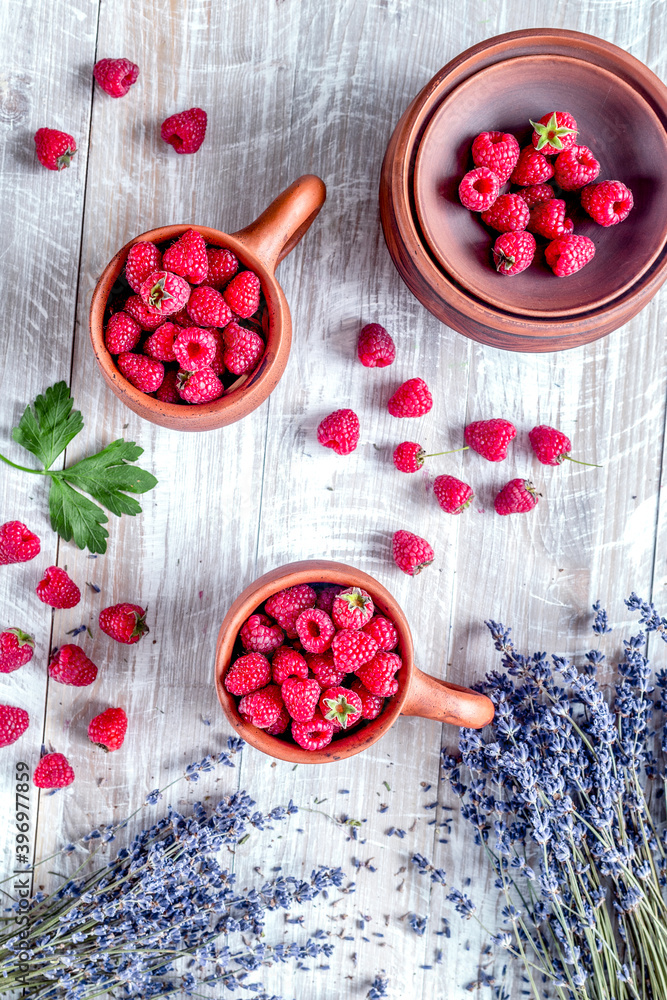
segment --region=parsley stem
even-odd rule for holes
[[[24,466],[19,465],[11,461],[1,454],[0,455],[0,460],[1,460],[10,466],[18,470],[23,471],[34,474],[43,475],[50,475],[49,471],[31,469]]]

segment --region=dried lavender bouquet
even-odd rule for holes
[[[490,673],[481,688],[496,704],[496,716],[485,741],[477,731],[461,730],[458,759],[443,752],[443,775],[461,800],[461,814],[475,828],[475,842],[483,848],[496,875],[495,885],[504,896],[503,927],[491,940],[523,962],[530,994],[537,1000],[555,996],[561,1000],[665,1000],[667,996],[667,834],[665,830],[665,767],[654,751],[667,751],[667,671],[661,669],[653,680],[647,656],[647,635],[653,633],[667,642],[667,619],[658,616],[654,607],[632,594],[625,605],[638,612],[644,629],[625,642],[610,705],[597,675],[604,656],[598,649],[586,653],[581,669],[563,657],[539,652],[527,657],[518,653],[505,626],[487,621],[505,671]],[[475,903],[456,887],[447,895],[463,918],[477,917]],[[411,858],[419,872],[444,885],[446,873],[419,854]],[[606,613],[596,603],[593,630],[599,637],[609,631]],[[651,721],[658,712],[663,718],[657,730]],[[509,998],[503,986],[496,988],[496,997]]]

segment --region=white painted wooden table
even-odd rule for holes
[[[0,569],[0,625],[21,625],[37,636],[37,655],[23,670],[0,677],[0,700],[28,708],[32,725],[19,742],[1,753],[0,835],[6,872],[13,866],[13,765],[21,759],[34,769],[43,742],[67,754],[77,773],[75,784],[55,796],[31,794],[32,844],[37,860],[96,824],[132,813],[150,789],[168,782],[191,761],[222,747],[229,732],[211,682],[218,625],[238,591],[267,569],[295,559],[324,556],[349,562],[379,577],[407,610],[421,668],[458,682],[472,683],[497,661],[482,621],[490,616],[512,626],[519,646],[575,653],[588,649],[591,602],[601,598],[614,625],[629,620],[621,599],[634,589],[665,611],[667,518],[660,502],[665,420],[664,290],[631,324],[595,344],[559,355],[514,355],[479,346],[442,326],[409,295],[388,258],[379,223],[377,192],[383,150],[404,108],[432,74],[459,51],[501,31],[546,25],[587,31],[616,43],[667,77],[667,5],[641,0],[571,0],[341,1],[334,4],[295,0],[183,0],[6,0],[0,14],[3,27],[0,90],[3,315],[0,450],[21,461],[10,434],[27,401],[59,379],[69,380],[86,426],[67,453],[68,463],[122,435],[145,448],[143,463],[161,480],[138,518],[111,519],[109,553],[94,560],[50,532],[44,484],[5,468],[0,473],[0,522],[21,518],[42,537],[42,554],[32,563]],[[268,835],[253,835],[231,858],[242,885],[258,881],[253,867],[301,874],[321,862],[341,864],[357,882],[356,893],[309,910],[305,925],[338,935],[329,970],[271,969],[264,978],[276,994],[327,1000],[364,997],[376,972],[387,971],[393,997],[469,997],[464,986],[477,979],[484,934],[449,912],[442,889],[405,871],[414,850],[431,857],[484,905],[485,919],[494,927],[496,899],[484,861],[457,819],[449,839],[438,825],[449,813],[424,808],[436,798],[440,747],[454,745],[457,733],[427,721],[405,718],[366,754],[336,765],[294,768],[246,748],[238,767],[174,789],[174,802],[246,787],[263,809],[293,799],[300,806],[365,820],[357,844],[320,812],[303,812]],[[269,400],[240,424],[195,437],[158,428],[131,414],[104,386],[89,345],[86,313],[97,276],[118,247],[139,232],[170,222],[198,222],[231,232],[252,220],[281,189],[305,171],[324,177],[329,199],[312,229],[278,270],[294,316],[294,344],[285,376]],[[408,436],[434,451],[458,446],[466,421],[499,415],[513,419],[522,437],[501,467],[468,453],[435,460],[424,475],[402,476],[391,466],[391,448]],[[83,644],[101,670],[92,688],[76,689],[47,682],[47,654],[83,622],[93,631]],[[96,628],[99,608],[125,599],[149,606],[150,637],[132,648],[115,645]],[[524,433],[540,421],[560,427],[573,438],[576,456],[603,468],[545,468],[530,456]],[[158,138],[161,119],[196,104],[209,112],[208,138],[197,155],[179,157]],[[314,431],[323,415],[346,405],[362,420],[361,445],[344,459],[318,446]],[[85,733],[90,717],[110,704],[124,706],[131,720],[125,746],[107,758],[91,751]],[[431,414],[406,426],[387,415],[386,400],[400,380],[424,376],[436,397]],[[34,156],[32,135],[44,124],[73,133],[80,147],[70,170],[59,175],[42,170]],[[400,527],[428,537],[437,552],[434,565],[413,581],[390,561],[390,537]],[[526,474],[546,496],[531,516],[501,519],[492,512],[492,496],[504,480]],[[397,341],[397,363],[385,370],[366,371],[355,358],[357,330],[371,320],[384,324]],[[141,65],[140,81],[123,100],[113,100],[91,85],[95,59],[121,54]],[[77,609],[51,612],[33,593],[44,566],[64,565],[85,592]],[[433,475],[448,471],[473,483],[475,507],[458,519],[442,515],[429,490]],[[304,940],[307,931],[278,919],[273,937]],[[417,938],[402,918],[410,912],[429,916],[426,934]],[[436,935],[442,914],[451,918],[451,939]],[[508,972],[507,989],[518,998],[521,983]],[[391,825],[409,831],[403,840],[385,835]],[[378,869],[354,871],[353,857]],[[620,640],[604,640],[611,659]],[[54,882],[41,868],[39,884]]]

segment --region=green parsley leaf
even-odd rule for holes
[[[134,515],[142,512],[138,502],[131,497],[127,496],[127,492],[136,493],[145,493],[157,484],[157,480],[153,475],[138,467],[125,464],[136,460],[144,451],[133,442],[128,442],[120,439],[113,442],[96,455],[87,458],[62,471],[59,475],[69,483],[91,495],[113,513],[119,516],[123,513]]]
[[[100,507],[85,497],[59,478],[53,476],[49,496],[49,509],[52,528],[68,541],[73,538],[79,548],[87,547],[91,552],[102,554],[106,552],[108,533],[101,525],[108,522],[108,518]]]
[[[38,395],[34,402],[34,412],[30,404],[26,408],[19,424],[12,432],[13,439],[37,457],[47,471],[53,462],[72,440],[83,429],[83,419],[80,411],[72,410],[73,402],[69,388],[65,382],[60,382],[46,389],[44,396]]]

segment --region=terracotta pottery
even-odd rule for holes
[[[216,650],[215,681],[218,697],[228,719],[242,738],[268,755],[291,762],[313,764],[340,760],[358,753],[375,743],[393,724],[400,715],[419,716],[458,726],[481,728],[490,723],[494,715],[493,703],[484,695],[423,673],[415,666],[412,637],[405,614],[390,593],[370,575],[344,564],[325,560],[311,560],[288,564],[265,574],[243,591],[230,608],[220,628]],[[387,701],[384,709],[378,718],[334,741],[321,751],[308,751],[271,735],[245,722],[238,712],[236,700],[225,688],[223,681],[231,662],[240,628],[252,612],[272,595],[282,589],[300,584],[318,582],[357,586],[370,593],[378,610],[393,621],[399,636],[398,652],[404,664],[397,674],[399,685],[398,693]]]
[[[659,166],[667,150],[667,88],[645,65],[614,45],[583,33],[552,29],[531,29],[498,36],[476,45],[447,64],[416,97],[393,132],[383,163],[380,190],[380,209],[386,242],[397,269],[413,293],[442,322],[475,340],[501,348],[529,352],[562,350],[595,340],[622,325],[643,308],[667,278],[667,182]],[[489,261],[493,234],[458,202],[458,181],[471,166],[470,149],[473,137],[487,128],[515,132],[521,144],[527,143],[531,130],[527,120],[554,110],[570,110],[578,121],[580,143],[589,146],[601,164],[600,179],[621,179],[632,189],[636,205],[624,223],[604,230],[578,210],[574,230],[594,239],[597,255],[579,274],[556,279],[540,258],[523,273],[510,278],[497,274]]]
[[[325,201],[326,189],[322,180],[314,175],[303,175],[282,192],[252,224],[231,235],[206,227],[182,224],[166,226],[143,233],[130,241],[117,253],[104,270],[93,293],[90,312],[90,334],[94,352],[107,385],[134,412],[156,424],[175,430],[200,431],[218,428],[242,419],[262,403],[274,389],[283,373],[289,355],[292,329],[288,303],[275,275],[275,268],[294,247],[308,229]],[[269,322],[265,353],[258,367],[244,383],[211,403],[196,405],[184,405],[164,403],[136,389],[119,371],[104,342],[105,312],[109,295],[125,264],[130,247],[140,241],[162,242],[176,239],[188,229],[196,229],[210,245],[228,248],[236,254],[240,263],[258,275],[266,302]]]

